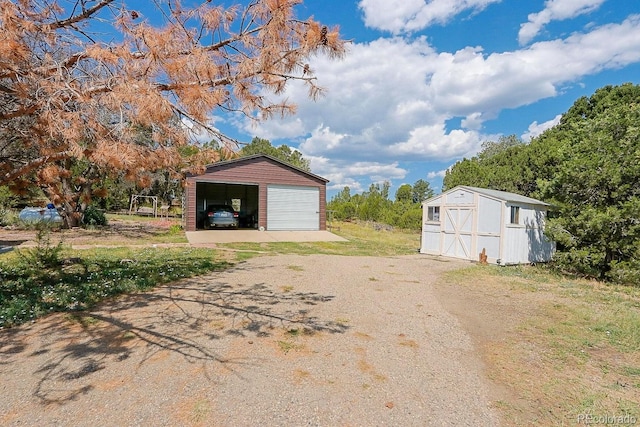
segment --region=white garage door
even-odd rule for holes
[[[315,187],[307,187],[271,185],[267,187],[267,230],[319,230],[319,188]]]

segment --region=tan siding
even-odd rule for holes
[[[258,157],[220,165],[213,164],[201,175],[187,177],[187,214],[186,222],[188,232],[196,229],[196,182],[250,184],[259,186],[259,200],[258,225],[266,228],[267,222],[267,185],[274,184],[297,186],[310,186],[319,188],[320,206],[320,230],[326,230],[326,183],[323,179],[289,167],[265,157]]]

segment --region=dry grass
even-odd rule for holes
[[[84,247],[82,246],[105,246],[114,247],[162,244],[188,244],[187,240],[179,219],[146,218],[137,216],[115,215],[107,214],[108,226],[88,228],[80,228],[56,230],[51,233],[51,240],[55,242],[61,241],[64,246]],[[34,246],[36,239],[36,231],[28,229],[0,228],[0,244],[12,246],[20,244]]]
[[[608,285],[580,280],[569,280],[552,275],[540,269],[519,267],[509,268],[476,267],[448,275],[439,288],[446,305],[458,304],[457,311],[472,310],[474,315],[458,314],[482,351],[489,375],[496,387],[496,401],[507,425],[574,425],[588,415],[595,417],[625,417],[640,420],[640,289]]]
[[[219,244],[218,247],[233,249],[237,251],[248,251],[243,253],[248,257],[255,256],[266,253],[277,254],[320,254],[366,256],[389,256],[413,254],[417,253],[420,246],[420,232],[414,231],[381,229],[374,224],[343,222],[334,222],[333,233],[347,239],[347,242],[312,242],[238,243]]]

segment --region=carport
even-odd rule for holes
[[[214,204],[230,204],[240,213],[240,228],[276,231],[311,231],[326,230],[326,184],[328,180],[293,166],[280,160],[267,155],[254,155],[216,163],[208,166],[203,174],[186,176],[184,223],[187,231],[194,231],[201,228],[207,206]]]

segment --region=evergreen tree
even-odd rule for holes
[[[310,164],[309,160],[305,159],[298,150],[293,150],[285,144],[278,147],[274,147],[269,140],[254,137],[252,141],[241,149],[239,155],[244,156],[259,154],[263,154],[271,156],[290,164],[298,168],[306,171],[310,171]]]
[[[564,118],[557,132],[564,142],[556,174],[543,181],[544,193],[557,208],[557,216],[549,221],[548,234],[561,245],[562,252],[556,258],[564,269],[585,275],[625,282],[637,282],[640,278],[640,175],[640,86],[624,85],[617,87],[608,86],[597,91],[591,98],[578,100]]]
[[[434,193],[432,189],[430,188],[430,184],[422,179],[418,179],[412,187],[412,201],[415,203],[421,203],[429,198],[433,197]]]

